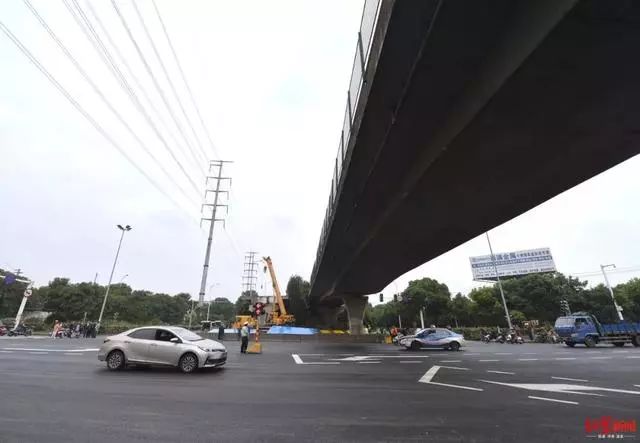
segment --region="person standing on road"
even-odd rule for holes
[[[60,328],[60,324],[58,320],[55,320],[53,328],[52,337],[53,339],[57,338],[57,335]]]
[[[243,326],[240,331],[241,339],[241,353],[246,353],[247,347],[248,347],[249,335],[249,331],[248,322],[245,322]]]
[[[218,331],[218,340],[223,341],[224,339],[225,328],[223,323],[220,323]]]

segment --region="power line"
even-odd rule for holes
[[[165,76],[174,96],[174,97],[178,104],[183,116],[187,123],[200,150],[199,152],[202,156],[202,159],[207,160],[207,155],[203,148],[201,143],[180,99],[174,84],[165,66],[161,56],[148,29],[136,2],[134,1],[132,4],[150,44]]]
[[[175,145],[180,146],[182,151],[186,153],[180,142],[174,133],[169,127],[161,113],[154,104],[145,88],[129,64],[117,45],[112,38],[107,28],[103,23],[90,1],[86,3],[93,18],[108,42],[113,49],[118,60],[122,64],[129,75],[132,78],[135,85],[140,92],[157,119],[158,119],[162,127],[164,127]],[[204,179],[204,168],[201,163],[194,165],[199,169],[202,174],[202,179]]]
[[[206,125],[205,124],[193,94],[181,65],[178,57],[167,30],[156,3],[155,0],[152,0],[153,5],[164,33],[182,78],[190,97],[192,104],[195,109],[202,127],[209,141],[211,150],[216,157],[220,157],[216,149]]]
[[[69,93],[53,76],[6,26],[3,22],[0,22],[0,28],[4,33],[31,62],[56,88],[92,125],[129,163],[132,166],[150,182],[157,190],[174,204],[179,209],[184,210],[171,196],[164,191],[160,185],[143,170],[109,134]]]
[[[114,75],[133,103],[136,108],[140,112],[163,145],[166,150],[178,166],[197,194],[201,192],[192,177],[186,170],[156,126],[144,108],[142,104],[113,59],[105,45],[86,15],[76,0],[71,0],[74,4],[78,11],[79,16],[68,3],[67,0],[63,0],[63,2],[72,16],[109,70]]]
[[[187,138],[182,127],[173,110],[164,92],[138,44],[126,20],[119,9],[115,0],[111,0],[111,3],[118,16],[123,27],[124,27],[127,34],[143,64],[148,74],[151,78],[159,94],[175,124],[179,132],[184,139],[192,154],[197,161],[197,157]]]
[[[82,76],[91,86],[94,91],[102,100],[110,110],[124,126],[141,147],[152,159],[161,170],[189,201],[190,199],[194,204],[198,204],[184,190],[149,149],[146,145],[133,130],[93,81],[74,56],[70,53],[68,49],[46,22],[29,0],[23,0],[24,3],[36,18],[45,30],[67,57]]]

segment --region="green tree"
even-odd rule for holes
[[[236,300],[235,305],[235,315],[248,315],[251,313],[249,309],[251,305],[251,299],[249,295],[249,291],[244,291],[242,295]],[[251,291],[254,292],[256,291]]]
[[[440,283],[436,280],[429,278],[423,278],[419,280],[410,281],[408,286],[402,293],[402,304],[401,313],[403,320],[414,326],[418,324],[419,315],[420,309],[425,308],[425,323],[442,325],[449,322],[450,318],[449,308],[450,294],[448,287],[444,284]]]
[[[297,275],[293,275],[289,280],[286,288],[286,292],[288,300],[288,308],[289,314],[295,315],[295,325],[306,326],[310,316],[309,313],[309,301],[310,283]]]
[[[457,326],[473,326],[477,323],[473,319],[472,313],[475,309],[473,305],[474,303],[471,299],[459,293],[450,301],[449,307],[452,319],[451,323]]]

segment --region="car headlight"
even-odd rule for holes
[[[225,351],[227,350],[223,349],[206,348],[204,347],[198,346],[198,348],[205,352],[227,352]]]

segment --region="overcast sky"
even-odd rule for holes
[[[167,293],[198,292],[206,238],[198,223],[204,187],[203,163],[198,140],[209,157],[235,161],[224,172],[233,178],[225,227],[216,226],[207,297],[224,296],[234,300],[240,293],[244,251],[252,250],[272,257],[282,286],[293,273],[309,278],[315,255],[338,144],[363,1],[156,1],[215,147],[208,143],[150,1],[136,3],[198,136],[193,136],[130,1],[116,0],[118,5],[196,155],[190,153],[110,2],[78,0],[83,9],[172,150],[170,154],[95,51],[62,1],[31,0],[34,6],[149,151],[156,157],[159,167],[68,60],[21,0],[0,1],[0,19],[103,128],[122,150],[163,190],[159,191],[81,115],[1,32],[0,42],[0,268],[21,268],[40,285],[59,275],[79,281],[107,282],[119,236],[115,224],[131,224],[134,230],[126,234],[114,281],[122,278],[133,287]],[[639,237],[640,158],[634,158],[491,231],[495,252],[550,246],[559,270],[599,283],[599,263],[614,263],[624,271],[610,274],[614,284],[640,274]],[[481,236],[404,275],[383,291],[388,295],[403,288],[410,279],[430,276],[448,284],[452,291],[468,292],[473,286],[468,256],[488,254],[486,240]],[[101,23],[121,53],[117,54],[101,28]],[[131,68],[145,92],[140,89],[127,68]],[[260,271],[259,286],[266,280]]]

